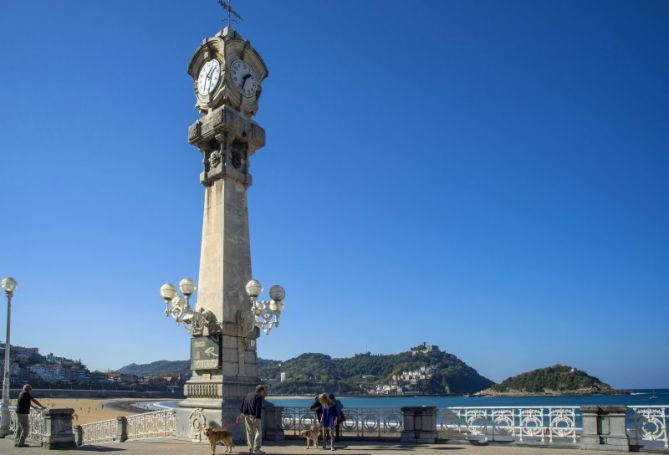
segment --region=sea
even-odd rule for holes
[[[406,406],[434,406],[439,408],[450,407],[474,407],[511,406],[515,407],[532,406],[562,406],[605,405],[648,406],[669,406],[669,389],[641,389],[629,390],[627,394],[605,395],[587,395],[581,396],[567,395],[545,396],[501,396],[497,397],[485,396],[394,396],[372,397],[349,397],[345,396],[337,397],[341,401],[345,408],[400,408]],[[267,401],[281,407],[309,407],[314,401],[314,397],[268,397]],[[177,401],[154,402],[155,408],[173,408],[177,406]]]

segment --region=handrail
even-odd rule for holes
[[[580,408],[580,405],[566,405],[564,406],[451,406],[439,409],[557,409],[576,408]]]
[[[44,432],[44,427],[43,410],[39,409],[31,408],[29,416],[30,430],[26,439],[35,442],[42,442],[42,436]],[[9,406],[10,414],[10,432],[15,434],[18,422],[17,423],[16,410],[16,406]]]

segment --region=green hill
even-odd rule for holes
[[[190,366],[190,361],[186,360],[182,361],[173,361],[161,360],[146,364],[137,364],[133,363],[117,370],[119,373],[128,374],[139,376],[152,377],[170,374],[176,375],[180,374],[184,377],[190,377],[191,373]]]
[[[499,384],[493,386],[486,392],[508,394],[520,393],[525,394],[558,394],[568,394],[611,393],[615,392],[610,385],[604,383],[597,378],[589,375],[585,372],[565,365],[555,365],[547,368],[538,369],[508,378]]]
[[[262,380],[271,384],[271,394],[314,394],[326,391],[341,394],[365,394],[388,385],[401,388],[404,393],[419,394],[440,394],[449,393],[458,394],[473,393],[489,387],[495,383],[480,375],[472,368],[452,354],[435,349],[431,350],[422,345],[407,352],[387,355],[358,354],[348,358],[333,358],[325,354],[307,353],[286,361],[258,359],[259,373]],[[143,365],[131,364],[117,370],[122,373],[148,377],[180,373],[185,378],[190,376],[189,361],[158,361]],[[281,372],[286,374],[286,381],[280,382]],[[395,389],[389,393],[397,393]]]
[[[404,393],[435,394],[452,393],[456,394],[473,393],[491,386],[493,382],[482,376],[455,356],[446,352],[436,351],[423,353],[410,351],[397,354],[386,355],[358,354],[349,358],[333,358],[325,354],[307,353],[284,362],[269,365],[261,369],[261,378],[266,379],[278,379],[280,372],[286,373],[287,378],[284,382],[272,384],[272,393],[281,394],[315,394],[325,390],[336,393],[357,394],[365,394],[379,386],[400,383]],[[427,376],[412,383],[408,381],[394,381],[393,376],[397,377],[404,372],[414,372],[426,367],[430,369]]]

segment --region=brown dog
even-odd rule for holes
[[[320,425],[316,424],[312,424],[309,429],[300,432],[300,436],[305,438],[307,442],[307,449],[309,449],[312,441],[314,446],[317,449],[320,436]]]
[[[222,442],[226,445],[226,453],[231,453],[234,446],[232,435],[227,429],[214,429],[209,427],[205,427],[204,433],[210,443],[212,455],[215,455],[215,451],[217,443]]]

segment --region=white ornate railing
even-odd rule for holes
[[[32,408],[29,415],[30,430],[28,435],[27,440],[41,443],[44,430],[44,426],[43,411],[40,409],[36,409]],[[10,407],[10,430],[12,434],[15,434],[18,422],[17,423],[16,411],[15,407]]]
[[[82,438],[81,440],[82,444],[89,444],[118,441],[117,430],[118,425],[116,419],[109,419],[80,425],[82,434]]]
[[[521,407],[453,407],[437,409],[436,429],[440,439],[462,439],[484,441],[513,441],[527,443],[574,445],[579,442],[582,430],[581,408],[564,406],[540,407],[525,406]],[[125,434],[121,436],[123,425],[116,419],[81,425],[82,443],[87,444],[153,438],[170,437],[174,435],[176,410],[167,409],[147,413],[132,415],[125,418]],[[346,437],[369,438],[400,438],[403,428],[403,415],[401,409],[385,408],[344,408],[345,420],[341,425],[342,435]],[[663,406],[628,406],[627,432],[632,444],[649,448],[669,448],[667,425],[669,418],[669,405]],[[318,421],[315,412],[303,407],[282,407],[281,412],[281,428],[287,436],[296,435]],[[40,440],[43,430],[42,412],[32,412],[30,439]],[[15,428],[15,417],[12,413],[12,432]]]
[[[661,445],[665,448],[669,448],[669,443],[667,433],[667,423],[669,411],[669,406],[629,406],[628,408],[631,412],[634,425],[632,429],[627,431],[631,440],[638,446],[645,445],[643,446]]]
[[[575,444],[580,434],[580,408],[576,407],[451,407],[438,409],[437,418],[437,430],[441,438],[450,439],[460,438],[487,441],[516,441],[526,443],[550,443]]]
[[[110,442],[121,442],[125,440],[135,440],[153,438],[173,437],[176,427],[175,422],[176,410],[172,409],[167,409],[156,411],[131,415],[124,418],[106,420],[80,425],[81,429],[81,445]]]
[[[400,437],[403,426],[403,418],[401,410],[389,408],[376,408],[372,409],[362,408],[344,408],[343,412],[346,419],[341,425],[342,436],[369,437]],[[284,407],[282,411],[281,427],[286,434],[298,435],[303,430],[308,428],[317,421],[316,413],[308,408]]]
[[[167,409],[152,412],[127,416],[127,436],[128,440],[133,440],[151,438],[169,437],[173,436],[176,428],[175,421],[176,411],[173,409]]]

